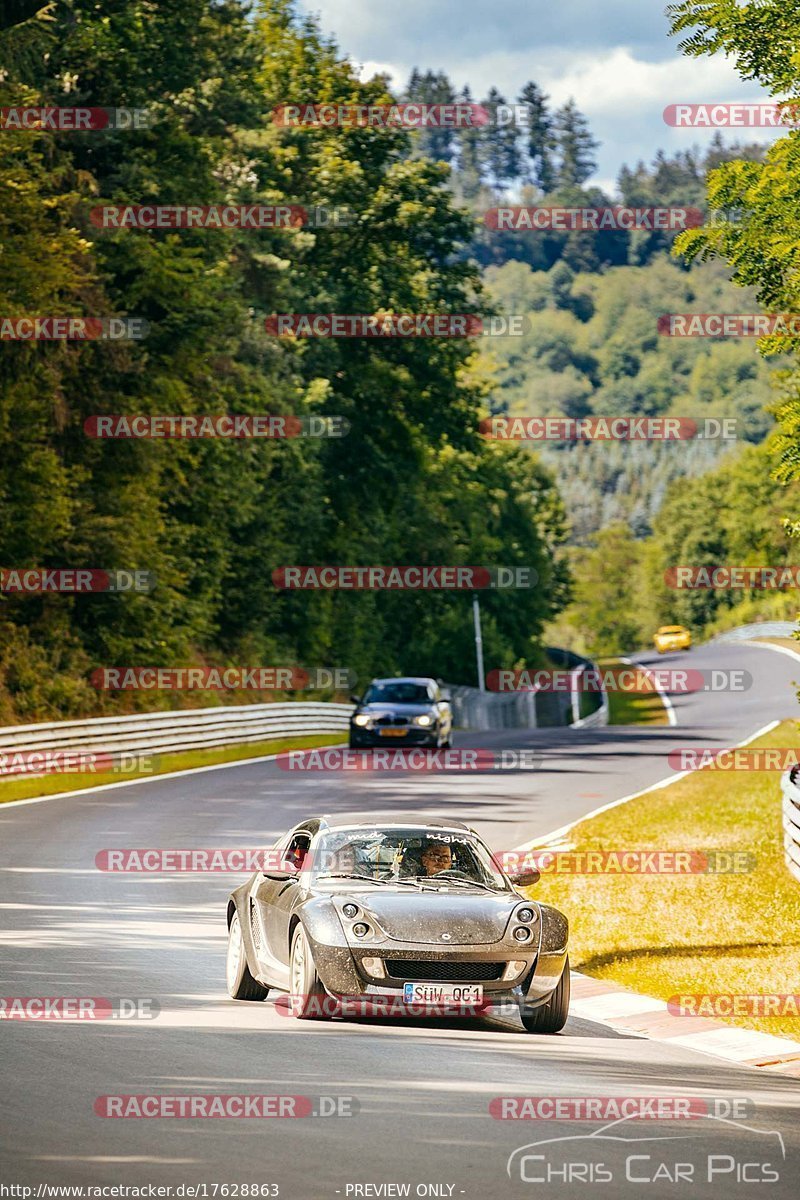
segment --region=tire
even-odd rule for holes
[[[300,1020],[321,1019],[328,1019],[334,1004],[323,987],[316,970],[311,949],[302,924],[298,923],[292,939],[290,959],[291,999],[291,1014]]]
[[[267,997],[269,989],[255,980],[249,969],[243,940],[238,910],[233,916],[229,930],[228,951],[226,963],[226,976],[228,992],[232,999],[247,1001],[263,1001]]]
[[[562,1030],[568,1018],[570,997],[570,976],[569,959],[567,958],[561,977],[549,1000],[538,1008],[526,1010],[522,1005],[520,1009],[520,1016],[525,1030],[530,1033],[554,1034]]]

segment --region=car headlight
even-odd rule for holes
[[[433,717],[426,714],[413,717],[413,723],[423,727],[427,727],[433,724]]]
[[[353,717],[353,723],[358,726],[363,727],[369,725],[370,721],[370,717],[364,714],[358,714]]]
[[[514,939],[519,942],[529,941],[531,937],[531,930],[523,926],[520,926],[514,929],[513,934]]]

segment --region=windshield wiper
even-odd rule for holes
[[[470,887],[477,887],[495,893],[504,890],[477,880],[471,880],[459,878],[444,878],[439,880],[440,886],[460,885]],[[436,876],[428,877],[428,882],[436,883]]]
[[[371,876],[367,876],[346,872],[340,872],[332,873],[328,872],[317,876],[317,880],[330,879],[351,879],[386,886],[403,886],[422,887],[431,882],[428,878],[391,878],[377,879]]]
[[[351,872],[327,872],[316,876],[317,880],[326,879],[351,879],[371,883],[382,883],[386,881],[369,876]]]

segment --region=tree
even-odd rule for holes
[[[590,132],[587,120],[578,110],[574,100],[570,99],[556,114],[554,122],[554,133],[558,150],[558,161],[556,183],[559,189],[580,187],[597,169],[595,153],[599,145]]]
[[[489,115],[489,120],[484,129],[483,141],[486,172],[494,187],[500,189],[511,185],[520,175],[521,165],[518,144],[519,130],[514,122],[503,124],[498,115],[498,110],[507,105],[506,98],[493,86],[482,105]]]
[[[800,131],[792,129],[769,148],[763,161],[741,158],[718,166],[708,178],[708,207],[716,212],[736,212],[736,219],[718,221],[680,235],[675,249],[690,261],[721,257],[731,265],[735,282],[755,288],[758,301],[771,312],[798,312],[800,298],[797,265],[800,260]],[[755,80],[790,108],[800,100],[800,67],[797,54],[797,32],[800,21],[800,0],[762,0],[739,3],[734,0],[688,0],[668,7],[674,34],[692,31],[679,47],[693,57],[720,52],[732,57],[743,78]],[[797,414],[800,410],[800,365],[784,380],[784,398],[777,410],[780,431],[776,441],[778,478],[785,482],[800,478],[800,449]],[[773,337],[761,339],[758,347],[765,355],[786,353],[798,358],[797,339]]]
[[[456,96],[452,83],[444,72],[427,71],[422,73],[415,67],[412,71],[405,93],[401,99],[405,102],[413,102],[422,104],[441,105],[454,103]],[[436,161],[444,161],[451,165],[455,157],[457,131],[450,127],[429,126],[421,128],[414,136],[415,152]]]
[[[528,161],[527,178],[546,194],[554,189],[556,178],[553,160],[553,153],[556,145],[553,128],[553,123],[548,106],[549,97],[544,94],[532,80],[522,88],[519,97],[519,103],[528,106],[529,122],[525,129],[525,150]]]

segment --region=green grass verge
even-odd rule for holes
[[[608,690],[607,695],[609,707],[609,725],[668,724],[667,712],[664,703],[656,691],[628,691]],[[615,658],[598,659],[598,666],[603,670],[619,671],[630,668]]]
[[[153,769],[127,772],[93,772],[53,773],[37,778],[14,778],[0,781],[0,803],[21,799],[33,798],[91,787],[99,787],[139,778],[153,778],[166,773],[245,760],[260,756],[341,743],[346,739],[346,732],[341,732],[250,743],[209,749],[154,755],[152,761]]]
[[[707,767],[659,791],[650,793],[578,824],[567,837],[575,850],[661,849],[746,851],[757,856],[755,869],[742,875],[544,875],[530,895],[562,909],[571,920],[571,964],[578,970],[666,1000],[677,993],[797,994],[800,977],[800,884],[787,871],[783,858],[779,773],[727,771]],[[736,1017],[726,1022],[800,1040],[800,1017]],[[800,748],[800,726],[789,720],[752,745]]]

